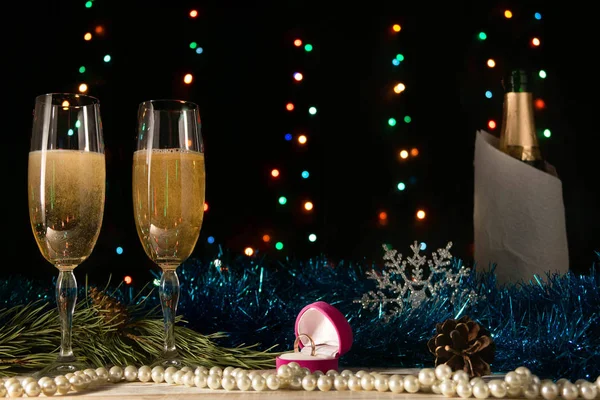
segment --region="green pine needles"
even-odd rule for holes
[[[73,333],[73,344],[77,358],[91,367],[114,365],[136,365],[149,364],[161,354],[163,346],[164,328],[162,317],[159,309],[146,310],[142,301],[126,307],[109,294],[95,288],[89,288],[86,298],[79,300],[74,314]],[[19,305],[0,311],[0,377],[41,369],[54,360],[58,352],[61,334],[57,309],[42,300],[23,305]],[[178,316],[175,330],[178,349],[183,360],[191,365],[206,366],[230,366],[248,369],[265,369],[274,368],[275,358],[279,353],[273,352],[273,347],[266,350],[260,350],[257,344],[228,348],[217,345],[218,339],[228,336],[220,331],[206,336],[181,325],[186,322]]]

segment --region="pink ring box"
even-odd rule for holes
[[[353,340],[353,333],[348,321],[338,309],[328,303],[320,301],[308,305],[301,310],[296,319],[295,326],[295,333],[300,351],[285,352],[276,358],[276,367],[292,362],[296,362],[302,367],[308,368],[311,372],[318,370],[324,373],[330,370],[337,370],[339,358],[350,350]],[[315,354],[311,356],[312,348],[310,340],[304,335],[310,335],[315,345]]]

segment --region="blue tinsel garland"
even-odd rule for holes
[[[293,325],[298,312],[308,303],[321,300],[336,306],[347,316],[355,335],[352,350],[340,360],[340,365],[370,367],[417,367],[433,365],[434,359],[425,345],[434,333],[436,323],[465,314],[489,328],[496,343],[496,356],[491,370],[495,372],[508,371],[524,364],[540,376],[548,378],[595,379],[600,373],[600,276],[593,265],[587,275],[566,274],[549,276],[528,283],[500,286],[496,284],[493,270],[483,273],[472,272],[460,285],[473,290],[483,299],[475,303],[466,298],[450,303],[448,293],[443,293],[413,309],[407,308],[386,323],[379,313],[365,310],[354,301],[373,288],[373,281],[365,279],[365,272],[378,266],[343,262],[334,265],[324,257],[309,260],[280,262],[257,258],[237,257],[220,254],[208,261],[191,259],[180,268],[181,293],[179,313],[188,321],[188,326],[202,333],[229,332],[229,337],[222,345],[261,343],[264,348],[280,344],[276,350],[288,350],[294,341]],[[29,281],[15,283],[14,279],[0,282],[0,299],[6,306],[29,302],[54,292],[48,287]],[[149,300],[149,305],[156,305],[156,290]],[[458,268],[462,263],[455,259],[451,268]]]

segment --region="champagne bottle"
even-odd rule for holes
[[[536,133],[533,104],[533,98],[527,73],[521,69],[517,69],[510,72],[509,76],[503,80],[503,84],[505,92],[504,97],[502,122],[499,145],[500,150],[517,159],[545,172],[545,163],[541,154]]]

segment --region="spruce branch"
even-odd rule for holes
[[[130,305],[124,306],[111,296],[115,293],[107,294],[108,287],[101,290],[93,288],[86,290],[86,298],[78,302],[74,315],[73,328],[73,342],[77,358],[93,368],[108,365],[149,364],[162,353],[164,329],[162,316],[158,308],[147,309],[142,296]],[[0,310],[0,375],[12,375],[42,368],[54,360],[58,353],[61,335],[58,312],[54,306],[42,300]],[[279,353],[273,351],[275,346],[265,350],[258,349],[259,344],[238,346],[233,348],[218,346],[218,340],[228,336],[222,332],[204,335],[182,325],[186,323],[182,316],[177,316],[175,329],[177,344],[181,357],[190,364],[208,366],[231,366],[252,369],[274,368],[274,359]]]

